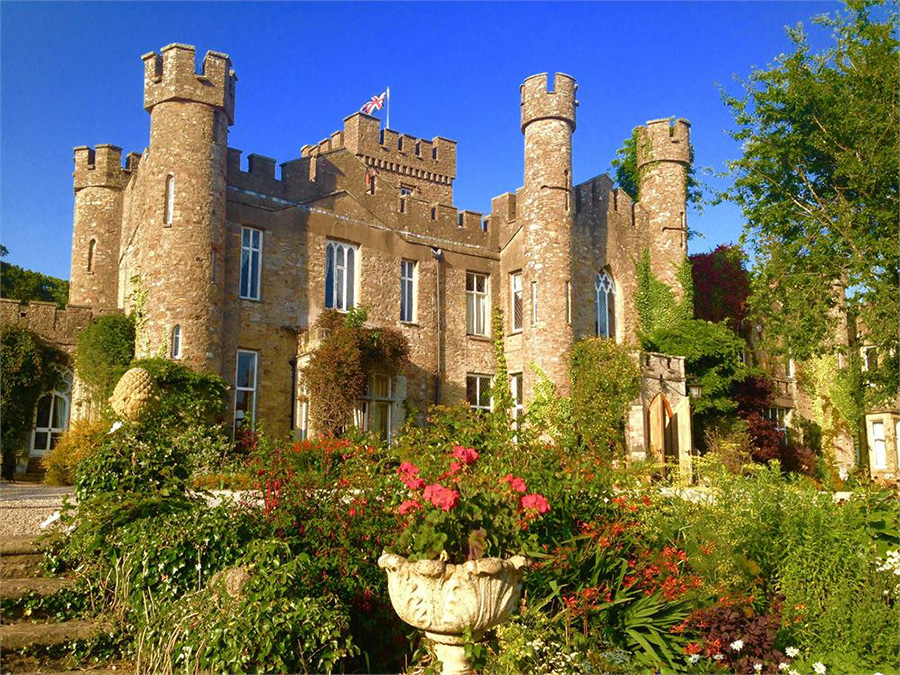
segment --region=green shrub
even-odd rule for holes
[[[640,395],[640,372],[632,349],[605,338],[588,338],[577,342],[572,351],[570,370],[572,409],[572,422],[582,444],[591,449],[605,451],[614,456],[622,456],[625,448],[624,423],[629,404]]]
[[[293,556],[289,548],[281,542],[258,540],[237,564],[246,581],[241,589],[229,594],[222,575],[205,589],[185,596],[159,613],[142,632],[138,659],[140,672],[330,673],[339,663],[358,652],[349,635],[350,619],[346,609],[334,596],[320,590],[317,580],[321,571],[307,554]]]
[[[86,419],[75,420],[63,434],[55,446],[43,456],[43,463],[46,469],[44,482],[50,485],[73,485],[79,464],[96,451],[101,445],[110,428],[109,422],[102,420],[91,421]]]
[[[119,379],[126,370],[134,357],[135,347],[135,325],[133,317],[120,314],[106,314],[95,318],[79,333],[76,340],[75,361],[76,373],[83,383],[97,396],[105,400],[109,397]]]
[[[179,363],[163,358],[135,360],[130,366],[144,368],[149,372],[160,390],[160,400],[148,424],[169,425],[184,427],[197,424],[198,422],[215,423],[222,421],[227,405],[226,400],[227,384],[220,376],[208,373],[199,373]]]
[[[2,454],[4,463],[14,463],[17,454],[27,447],[27,437],[33,423],[35,407],[42,394],[53,389],[60,381],[65,356],[57,349],[47,344],[34,332],[18,326],[4,326],[0,331],[0,420],[2,427]]]

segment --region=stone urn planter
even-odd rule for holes
[[[437,560],[409,562],[404,557],[394,554],[382,554],[377,563],[387,573],[390,598],[394,609],[403,621],[423,631],[435,644],[435,650],[442,663],[442,675],[454,675],[473,672],[470,663],[465,654],[463,633],[469,628],[475,640],[480,640],[485,632],[506,620],[517,606],[520,597],[522,577],[529,561],[520,555],[506,560],[483,558],[456,565]]]

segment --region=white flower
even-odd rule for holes
[[[696,664],[700,659],[700,655],[698,654],[693,654],[688,657],[688,662],[691,664]]]
[[[740,639],[735,641],[730,644],[731,649],[735,651],[739,651],[743,648],[744,644],[744,642]]]
[[[781,662],[778,666],[778,670],[784,671],[788,669],[789,668],[789,664],[785,662]]]
[[[841,467],[839,470],[839,476],[842,481],[846,481],[849,476],[849,472],[848,471],[845,467]]]
[[[877,672],[872,675],[883,675],[882,673],[878,672]]]
[[[785,650],[786,655],[789,657],[794,658],[798,656],[800,652],[798,651],[800,650],[795,647],[787,647]]]
[[[723,654],[719,653],[718,653],[713,656],[713,659],[717,661],[724,659],[722,658],[724,658]]]
[[[789,670],[787,675],[799,675],[801,674],[797,671],[793,669],[791,670]]]
[[[824,675],[826,672],[826,667],[822,662],[817,662],[813,665],[813,669],[817,675]]]
[[[763,665],[762,663],[755,663],[753,666],[754,671],[757,673],[761,672]]]

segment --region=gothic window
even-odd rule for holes
[[[182,333],[180,325],[176,325],[172,330],[171,345],[171,357],[174,359],[180,359],[182,354]]]
[[[488,301],[488,275],[474,272],[467,272],[466,279],[467,313],[467,334],[487,337],[489,312]]]
[[[597,275],[595,284],[596,324],[596,335],[614,339],[616,335],[615,320],[615,286],[611,276],[604,270]]]
[[[326,246],[325,308],[346,311],[356,306],[356,286],[358,247],[354,245],[340,242],[329,241]]]
[[[94,272],[94,262],[96,247],[96,239],[91,239],[89,243],[88,251],[87,270],[89,272]]]
[[[523,306],[522,283],[522,276],[521,272],[516,272],[510,275],[510,310],[511,324],[510,328],[511,332],[518,332],[522,330],[523,324]]]
[[[416,265],[415,261],[401,260],[401,297],[400,320],[403,322],[415,322],[415,281]]]
[[[488,412],[492,411],[492,399],[491,384],[492,376],[479,374],[468,374],[466,380],[466,386],[467,402],[473,410],[478,410]]]
[[[260,300],[261,257],[263,234],[261,230],[242,226],[241,274],[240,283],[240,298],[245,299]]]
[[[239,428],[245,425],[251,425],[255,419],[257,384],[258,355],[257,351],[242,350],[238,349],[237,354],[235,389],[235,428]]]
[[[166,179],[165,186],[165,207],[164,222],[165,226],[171,226],[173,222],[174,204],[174,192],[175,180],[173,175],[169,174]]]
[[[32,456],[41,456],[47,451],[54,448],[60,436],[68,427],[72,381],[72,376],[71,372],[65,372],[61,378],[60,382],[55,390],[42,394],[36,406],[30,448]]]

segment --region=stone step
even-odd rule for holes
[[[109,629],[108,624],[92,619],[85,620],[74,620],[56,623],[14,623],[0,626],[0,651],[18,650],[32,645],[45,647],[93,638]]]
[[[34,554],[40,552],[33,536],[9,536],[0,538],[0,556],[4,556],[22,554]]]
[[[0,556],[0,579],[16,579],[35,578],[43,576],[43,554],[34,553],[32,554],[20,554],[4,555]]]
[[[10,601],[18,599],[33,592],[43,596],[48,596],[73,584],[74,580],[55,578],[20,578],[18,579],[0,579],[0,601]]]

